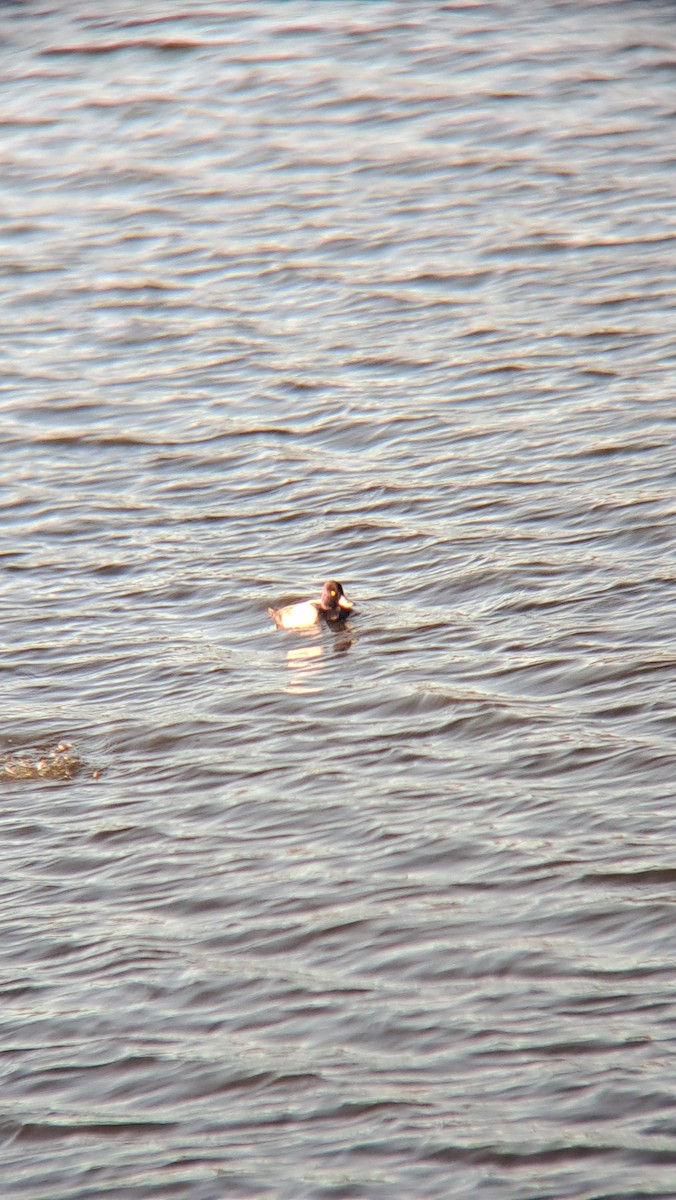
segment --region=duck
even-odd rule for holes
[[[318,624],[322,619],[333,625],[344,621],[353,608],[353,604],[346,598],[342,585],[335,580],[329,580],[324,585],[321,597],[318,601],[307,601],[291,605],[278,609],[269,608],[268,612],[278,628],[296,630],[308,629]]]

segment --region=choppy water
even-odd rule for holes
[[[29,1200],[481,1197],[487,1200],[618,1200],[676,1196],[676,567],[676,306],[674,302],[676,29],[673,4],[183,3],[87,5],[5,4],[0,11],[2,562],[2,754],[42,753],[66,738],[84,762],[73,781],[0,781],[0,1112],[2,1196]],[[315,594],[326,576],[336,575],[359,608],[345,633],[283,634],[268,621],[267,605]]]

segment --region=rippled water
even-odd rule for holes
[[[72,779],[0,777],[1,1194],[28,1200],[461,1197],[494,1200],[624,1200],[676,1196],[675,967],[676,498],[675,111],[676,30],[673,4],[202,3],[89,5],[5,4],[0,11],[2,562],[2,760],[35,762],[66,740],[83,764]],[[268,620],[267,607],[313,594],[333,574],[359,610],[342,633],[283,634]]]

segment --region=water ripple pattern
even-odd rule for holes
[[[676,1192],[676,856],[676,392],[675,10],[665,0],[506,3],[150,3],[29,0],[0,8],[0,264],[2,472],[0,818],[0,1170],[3,1200],[477,1200],[672,1200]],[[357,610],[341,631],[278,632],[266,609],[314,595],[328,577],[340,579]]]

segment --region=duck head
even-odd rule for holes
[[[320,612],[327,620],[344,620],[354,605],[345,597],[342,585],[333,579],[325,583],[319,605]]]

